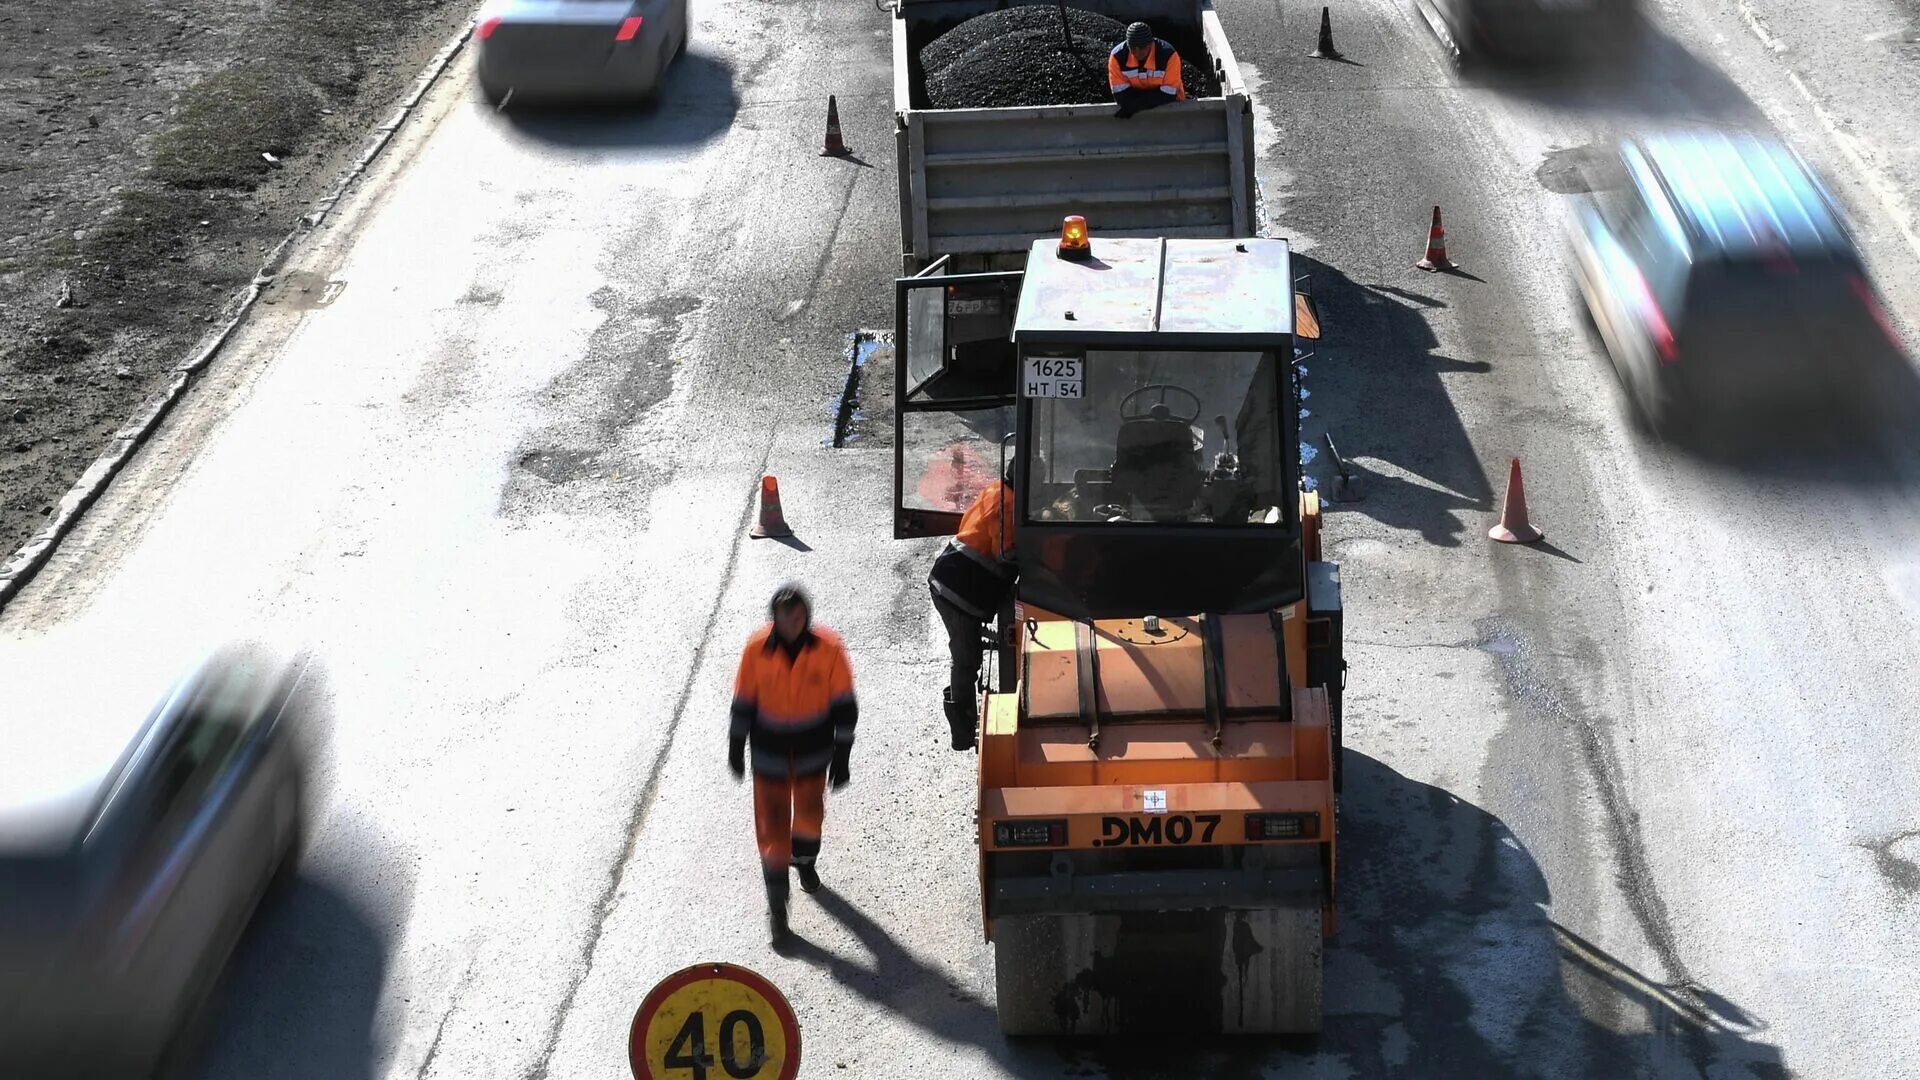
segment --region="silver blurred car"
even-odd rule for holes
[[[0,1076],[146,1076],[180,1048],[263,895],[294,861],[301,828],[303,754],[295,737],[311,665],[252,650],[222,650],[157,688],[121,670],[103,671],[18,647],[0,650],[0,1016]]]
[[[1744,422],[1765,413],[1844,413],[1872,393],[1870,380],[1889,365],[1902,364],[1900,342],[1831,196],[1800,157],[1776,138],[1739,132],[1673,131],[1622,140],[1591,193],[1575,200],[1569,232],[1574,278],[1614,365],[1648,427],[1671,433]]]
[[[489,0],[483,9],[474,35],[479,83],[484,97],[497,106],[512,102],[617,99],[641,100],[653,96],[669,65],[686,50],[690,30],[687,0]]]

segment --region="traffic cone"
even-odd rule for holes
[[[760,509],[757,523],[749,534],[753,538],[786,538],[794,535],[783,516],[777,480],[774,476],[768,475],[761,480]]]
[[[837,103],[834,96],[830,95],[828,108],[824,146],[820,156],[834,156],[839,157],[850,156],[851,152],[844,142],[837,112]]]
[[[1489,531],[1488,538],[1505,543],[1532,543],[1543,539],[1543,533],[1529,523],[1520,463],[1517,457],[1511,460],[1506,498],[1500,522]]]
[[[1337,60],[1343,59],[1342,55],[1333,45],[1329,9],[1323,6],[1316,48],[1309,55],[1310,57]]]
[[[1458,267],[1448,259],[1445,244],[1445,237],[1440,207],[1436,205],[1433,209],[1429,238],[1425,255],[1415,266],[1428,272],[1451,271]]]

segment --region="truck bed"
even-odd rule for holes
[[[912,273],[942,256],[952,256],[954,270],[990,269],[1021,260],[1033,239],[1056,234],[1063,216],[1081,213],[1096,234],[1116,236],[1224,237],[1256,234],[1251,102],[1216,13],[1206,0],[1079,0],[1071,5],[1127,21],[1134,19],[1197,30],[1207,55],[1188,62],[1212,62],[1222,96],[1172,103],[1125,120],[1115,118],[1112,105],[1066,105],[1023,108],[935,109],[922,107],[916,51],[929,39],[962,19],[1004,6],[994,0],[897,0],[894,21],[894,71],[903,268]]]

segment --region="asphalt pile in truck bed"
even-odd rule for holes
[[[1072,49],[1063,43],[1058,9],[1052,2],[996,10],[962,22],[926,45],[919,54],[928,106],[935,108],[977,108],[1109,103],[1112,99],[1107,83],[1106,65],[1110,50],[1124,39],[1125,24],[1099,14],[1069,7]],[[1185,86],[1190,97],[1218,96],[1209,61],[1198,48],[1183,48],[1180,38],[1161,32],[1181,51]]]

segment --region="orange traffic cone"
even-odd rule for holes
[[[768,475],[762,478],[760,497],[760,509],[757,523],[749,533],[752,538],[777,538],[792,537],[793,533],[783,517],[777,480],[774,476]]]
[[[829,101],[824,146],[820,156],[849,156],[851,152],[844,142],[837,112],[837,103],[834,96],[830,94]]]
[[[1493,540],[1506,543],[1532,543],[1543,539],[1543,533],[1529,523],[1520,463],[1518,458],[1512,458],[1506,497],[1500,522],[1489,530],[1488,536]]]
[[[1417,268],[1430,272],[1448,271],[1458,268],[1448,258],[1445,245],[1445,235],[1442,223],[1441,208],[1436,205],[1433,209],[1431,226],[1425,256],[1415,264]]]

